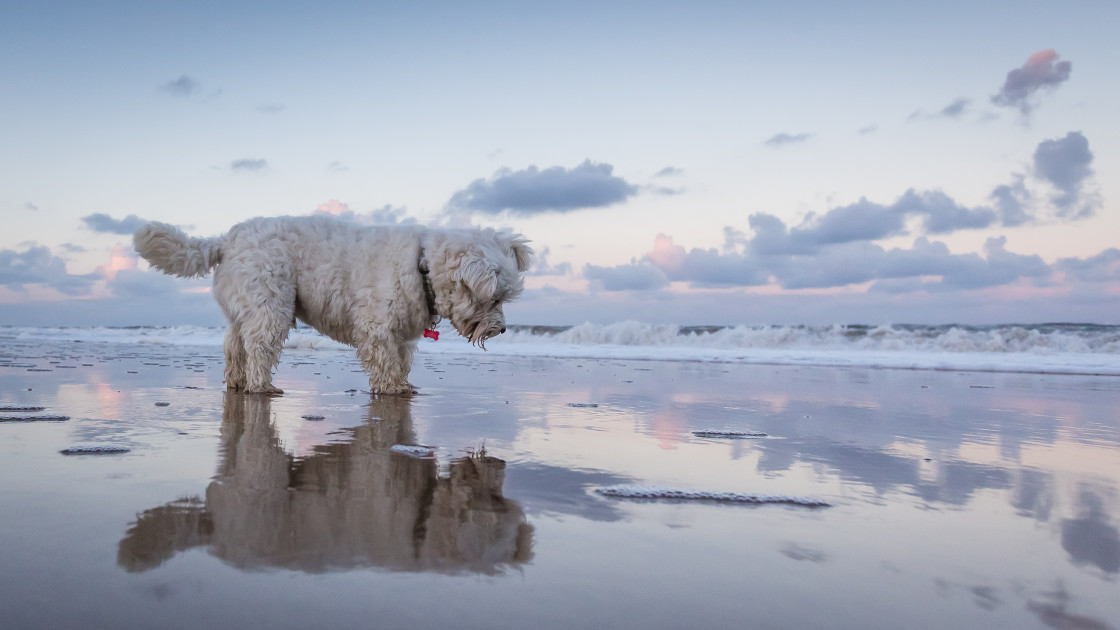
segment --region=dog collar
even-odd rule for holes
[[[438,313],[435,303],[435,293],[429,276],[430,268],[424,253],[424,249],[421,245],[419,252],[418,269],[421,275],[429,317],[429,323],[431,328],[425,330],[424,336],[429,338],[438,339],[438,332],[433,330],[440,321],[442,319]]]

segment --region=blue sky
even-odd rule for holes
[[[128,234],[141,219],[172,222],[200,235],[216,235],[248,217],[333,212],[363,222],[496,226],[526,233],[540,254],[521,301],[507,309],[510,321],[526,323],[638,320],[681,323],[975,323],[1063,321],[1120,322],[1120,221],[1114,184],[1120,177],[1120,128],[1113,122],[1120,52],[1113,39],[1120,12],[1117,2],[847,3],[806,2],[422,3],[35,3],[0,6],[0,212],[0,323],[64,325],[222,323],[203,281],[172,280],[135,261]]]

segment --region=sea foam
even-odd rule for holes
[[[762,504],[770,503],[787,504],[809,507],[826,507],[831,504],[822,499],[781,495],[757,494],[674,489],[654,486],[630,485],[615,485],[596,489],[599,494],[610,497],[648,500],[657,499],[680,501],[706,501],[726,503]]]
[[[510,326],[508,332],[487,342],[488,356],[562,357],[592,359],[687,361],[784,365],[1120,375],[1120,325],[1065,324],[985,326],[849,325],[817,326],[683,326],[629,321],[606,324],[586,323],[574,326]],[[225,331],[223,327],[138,327],[40,328],[0,327],[0,341],[105,343],[117,345],[192,346],[220,351]],[[312,352],[354,352],[349,347],[331,340],[302,325],[288,334],[285,349]],[[443,334],[439,341],[422,340],[418,347],[421,354],[480,354],[444,321],[437,329]]]

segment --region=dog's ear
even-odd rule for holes
[[[492,263],[479,251],[473,251],[463,257],[458,268],[453,275],[453,279],[463,281],[475,296],[491,296],[497,291],[497,267]]]
[[[507,237],[509,246],[513,253],[516,263],[518,271],[523,273],[527,271],[531,265],[531,258],[533,254],[532,248],[528,246],[529,240],[520,234],[516,234]]]

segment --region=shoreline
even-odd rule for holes
[[[418,353],[412,377],[421,392],[413,397],[373,396],[355,358],[348,352],[285,350],[274,382],[287,393],[277,397],[224,392],[220,348],[63,343],[0,348],[0,405],[36,407],[71,418],[66,422],[0,423],[0,453],[9,472],[1,490],[0,547],[12,560],[1,584],[0,626],[7,627],[242,627],[246,609],[275,628],[334,621],[493,628],[495,609],[509,626],[566,627],[577,624],[738,627],[745,614],[763,626],[863,628],[891,615],[915,626],[976,625],[1043,627],[1058,614],[1098,624],[1120,617],[1120,604],[1111,594],[1120,571],[1120,431],[1114,412],[1120,381],[1112,377],[722,363]],[[829,507],[692,500],[719,497],[798,497],[829,502]],[[79,444],[127,447],[127,454],[63,455],[58,451]],[[666,498],[611,498],[599,490],[614,487],[653,489]],[[13,365],[34,364],[54,371],[34,373]]]

